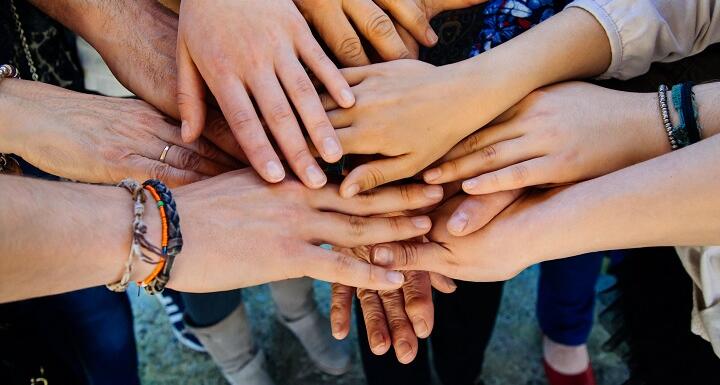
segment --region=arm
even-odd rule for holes
[[[176,260],[169,286],[180,291],[195,292],[221,291],[284,279],[306,276],[340,282],[352,286],[394,290],[404,282],[401,274],[376,267],[341,253],[320,248],[322,243],[351,247],[419,236],[430,230],[428,217],[364,218],[379,213],[424,207],[438,202],[437,194],[429,194],[419,185],[378,191],[373,195],[349,201],[338,196],[336,185],[312,191],[294,181],[270,186],[249,170],[241,170],[175,189],[173,193],[180,214],[184,243],[183,251]],[[119,279],[130,248],[131,199],[127,192],[119,188],[43,181],[0,175],[0,196],[13,198],[0,207],[0,302],[52,294],[104,284]],[[145,220],[149,227],[148,241],[158,244],[160,223],[156,210],[148,203]],[[147,276],[152,266],[136,261],[134,279]]]
[[[434,227],[430,237],[435,243],[413,246],[398,244],[376,247],[374,251],[377,264],[377,254],[389,254],[392,263],[384,265],[406,269],[435,271],[453,278],[480,281],[506,280],[532,264],[594,251],[639,247],[674,245],[720,244],[720,202],[717,198],[720,187],[720,136],[716,135],[697,144],[602,177],[568,187],[542,191],[525,196],[508,207],[481,230],[464,237],[454,237],[447,232],[444,225],[462,198],[457,198],[440,211],[434,221],[440,225]],[[491,207],[485,214],[491,218],[500,210]]]
[[[594,15],[602,25],[610,40],[613,60],[609,68],[603,73],[602,78],[612,78],[627,79],[646,73],[652,62],[672,62],[699,53],[710,45],[720,41],[720,5],[715,1],[699,0],[676,1],[672,0],[576,0],[568,6],[582,8]]]
[[[463,185],[465,192],[476,195],[531,186],[576,182],[600,176],[670,152],[671,147],[660,116],[657,93],[633,93],[617,91],[579,82],[572,82],[552,86],[535,91],[488,126],[465,139],[445,156],[442,164],[423,173],[427,183],[438,184],[469,178]],[[693,88],[704,139],[720,132],[720,106],[715,102],[720,96],[720,82],[697,85]],[[670,97],[669,107],[672,122],[680,122]]]

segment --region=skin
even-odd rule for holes
[[[222,0],[210,2],[186,1],[181,3],[177,53],[178,69],[178,103],[183,123],[183,137],[190,142],[201,134],[205,120],[205,84],[217,100],[234,134],[254,168],[267,182],[279,182],[285,177],[285,171],[262,126],[258,113],[263,116],[275,141],[295,173],[308,187],[319,188],[328,181],[310,152],[300,127],[301,121],[313,143],[324,160],[331,163],[341,159],[343,151],[322,107],[319,97],[303,65],[307,66],[325,87],[339,105],[350,107],[356,101],[346,81],[315,39],[307,23],[291,0],[250,1]],[[259,106],[257,113],[252,100]],[[300,121],[296,118],[294,110],[299,114]]]
[[[605,31],[595,18],[584,10],[569,8],[513,40],[476,57],[457,64],[435,67],[425,63],[403,60],[343,70],[343,74],[351,85],[357,101],[352,108],[340,108],[328,97],[323,98],[330,119],[338,134],[346,153],[383,155],[381,159],[359,166],[350,173],[341,185],[341,194],[347,197],[385,183],[413,176],[442,157],[462,140],[497,117],[539,87],[568,79],[588,77],[602,73],[608,68],[611,56],[610,47]],[[527,57],[533,57],[533,65],[527,66]]]
[[[594,251],[656,246],[714,244],[720,242],[720,204],[716,198],[720,182],[720,153],[716,150],[720,144],[720,136],[716,135],[696,144],[601,177],[570,186],[538,191],[525,195],[500,212],[489,205],[483,215],[494,218],[480,230],[460,238],[447,232],[447,222],[464,197],[455,197],[432,215],[435,225],[429,235],[431,243],[398,243],[376,246],[373,251],[374,263],[398,269],[435,271],[452,278],[474,281],[493,281],[510,279],[528,266],[544,261],[572,256]],[[572,237],[567,236],[568,229],[572,229]],[[475,198],[494,196],[490,194]]]
[[[352,286],[385,290],[399,288],[405,282],[402,274],[374,266],[350,256],[321,248],[319,244],[330,243],[347,248],[420,236],[429,231],[431,224],[427,217],[364,218],[379,213],[416,209],[439,202],[437,187],[416,185],[381,190],[371,195],[348,200],[339,197],[336,185],[312,191],[295,180],[272,185],[266,183],[251,170],[244,169],[178,188],[173,192],[182,221],[184,248],[176,260],[168,287],[185,292],[212,292],[256,285],[262,283],[305,276],[339,282]],[[117,281],[121,275],[130,244],[131,199],[123,188],[52,182],[0,175],[0,194],[13,197],[13,203],[0,206],[0,276],[0,303],[75,290]],[[145,216],[149,231],[147,237],[153,243],[159,242],[160,222],[158,212],[148,203]],[[132,280],[145,278],[155,266],[136,261]],[[43,242],[36,242],[36,234],[43,234]]]
[[[45,172],[70,179],[90,183],[116,183],[128,176],[141,179],[160,178],[173,187],[201,180],[237,168],[240,163],[204,139],[188,145],[183,142],[176,124],[146,103],[141,101],[83,94],[40,83],[11,79],[7,79],[0,84],[0,92],[3,96],[0,105],[3,128],[0,132],[0,152],[17,154]],[[157,161],[167,145],[171,146],[167,154],[165,163]]]

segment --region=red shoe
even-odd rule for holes
[[[551,367],[546,360],[543,360],[544,367],[547,379],[550,385],[596,385],[596,383],[592,366],[589,366],[584,372],[572,375],[562,374]]]

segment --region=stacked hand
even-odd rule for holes
[[[237,168],[238,162],[205,139],[189,144],[182,142],[178,125],[143,101],[97,96],[79,93],[44,84],[25,81],[5,81],[2,85],[5,102],[15,106],[18,118],[16,124],[8,124],[13,133],[3,146],[8,146],[3,151],[16,153],[38,168],[51,174],[83,182],[114,184],[127,177],[139,179],[160,178],[173,187],[201,180]],[[159,159],[169,145],[163,163]]]

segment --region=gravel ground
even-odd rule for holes
[[[507,284],[497,325],[486,356],[483,378],[487,385],[546,385],[541,364],[541,337],[534,314],[538,269],[532,267]],[[178,344],[171,333],[164,313],[155,299],[145,295],[131,296],[135,316],[135,325],[138,344],[141,377],[144,385],[168,385],[172,384],[213,385],[225,384],[224,380],[207,355],[195,353]],[[267,354],[269,361],[269,370],[278,385],[361,385],[365,383],[356,352],[354,370],[341,377],[331,377],[318,372],[306,357],[300,344],[291,333],[275,321],[274,310],[268,288],[261,286],[245,290],[245,297],[257,340]],[[589,346],[599,385],[620,385],[627,377],[627,369],[616,354],[603,352],[600,347],[608,334],[598,325],[592,331]],[[316,296],[323,309],[328,309],[329,285],[316,282]],[[600,284],[607,284],[608,277],[604,277]],[[354,330],[350,338],[356,340],[357,336]]]

